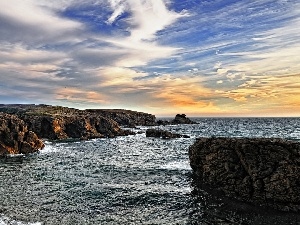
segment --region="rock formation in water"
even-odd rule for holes
[[[163,120],[159,120],[157,121],[157,125],[170,125],[187,124],[197,124],[197,123],[193,121],[188,118],[187,118],[185,114],[177,114],[173,120],[169,121]]]
[[[193,121],[188,118],[187,118],[185,114],[178,114],[174,117],[176,118],[170,122],[173,124],[194,124],[197,123]]]
[[[197,177],[197,181],[199,185],[204,184],[208,185],[214,189],[222,192],[227,196],[236,198],[245,201],[270,206],[277,209],[288,211],[300,212],[300,143],[279,139],[251,138],[199,138],[189,149],[190,164]]]
[[[167,131],[159,129],[147,129],[146,132],[146,137],[151,137],[167,139],[176,138],[188,138],[190,137],[186,135],[182,135],[180,134],[174,133]]]
[[[132,127],[139,126],[151,126],[156,125],[156,118],[154,115],[146,113],[120,109],[88,109],[85,111],[92,113],[103,116],[103,117],[111,119],[117,122],[119,125],[124,126]]]
[[[75,138],[86,139],[106,137],[124,136],[125,135],[134,134],[130,131],[121,129],[116,121],[104,117],[96,113],[83,110],[57,106],[41,105],[0,105],[0,111],[14,114],[25,121],[29,129],[33,131],[41,138],[47,138],[52,140],[59,139]]]
[[[18,118],[17,116],[3,113],[0,112],[0,156],[4,156],[8,154],[26,154],[36,152],[43,148],[44,144],[37,136],[34,132],[28,130],[27,126],[24,121]]]

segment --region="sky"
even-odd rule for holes
[[[191,116],[300,116],[300,1],[294,0],[101,0],[0,0],[0,103],[5,104],[15,103],[60,105],[82,109],[89,108],[111,108],[135,110],[154,114],[158,116],[171,116],[181,112]]]

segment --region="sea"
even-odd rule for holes
[[[146,137],[145,132],[149,127],[142,126],[132,129],[138,134],[124,137],[95,139],[86,141],[73,140],[57,141],[45,140],[46,148],[36,154],[11,156],[0,159],[0,225],[45,225],[106,224],[110,225],[125,224],[201,224],[205,225],[214,224],[245,224],[300,225],[300,215],[295,213],[289,213],[244,203],[216,195],[209,190],[200,190],[195,187],[194,176],[189,164],[188,152],[189,146],[193,144],[197,137],[273,137],[300,141],[300,118],[190,118],[199,123],[188,125],[172,125],[156,127],[177,133],[189,135],[191,138],[163,139]]]

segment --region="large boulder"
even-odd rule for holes
[[[203,184],[208,185],[215,190],[219,190],[227,196],[236,198],[245,201],[270,206],[274,208],[286,211],[300,212],[300,143],[296,142],[279,139],[253,138],[223,138],[199,138],[189,149],[190,164],[196,175],[196,181],[199,185]]]
[[[44,144],[37,136],[34,132],[28,130],[27,126],[24,121],[18,118],[17,116],[3,113],[0,113],[0,157],[9,154],[26,154],[36,152],[43,148]]]

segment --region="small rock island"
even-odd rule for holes
[[[196,182],[200,185],[205,184],[215,190],[219,191],[227,196],[248,202],[269,206],[279,210],[288,211],[300,212],[300,143],[298,142],[279,139],[255,138],[235,138],[213,137],[211,138],[199,138],[189,149],[190,164],[196,176]]]

